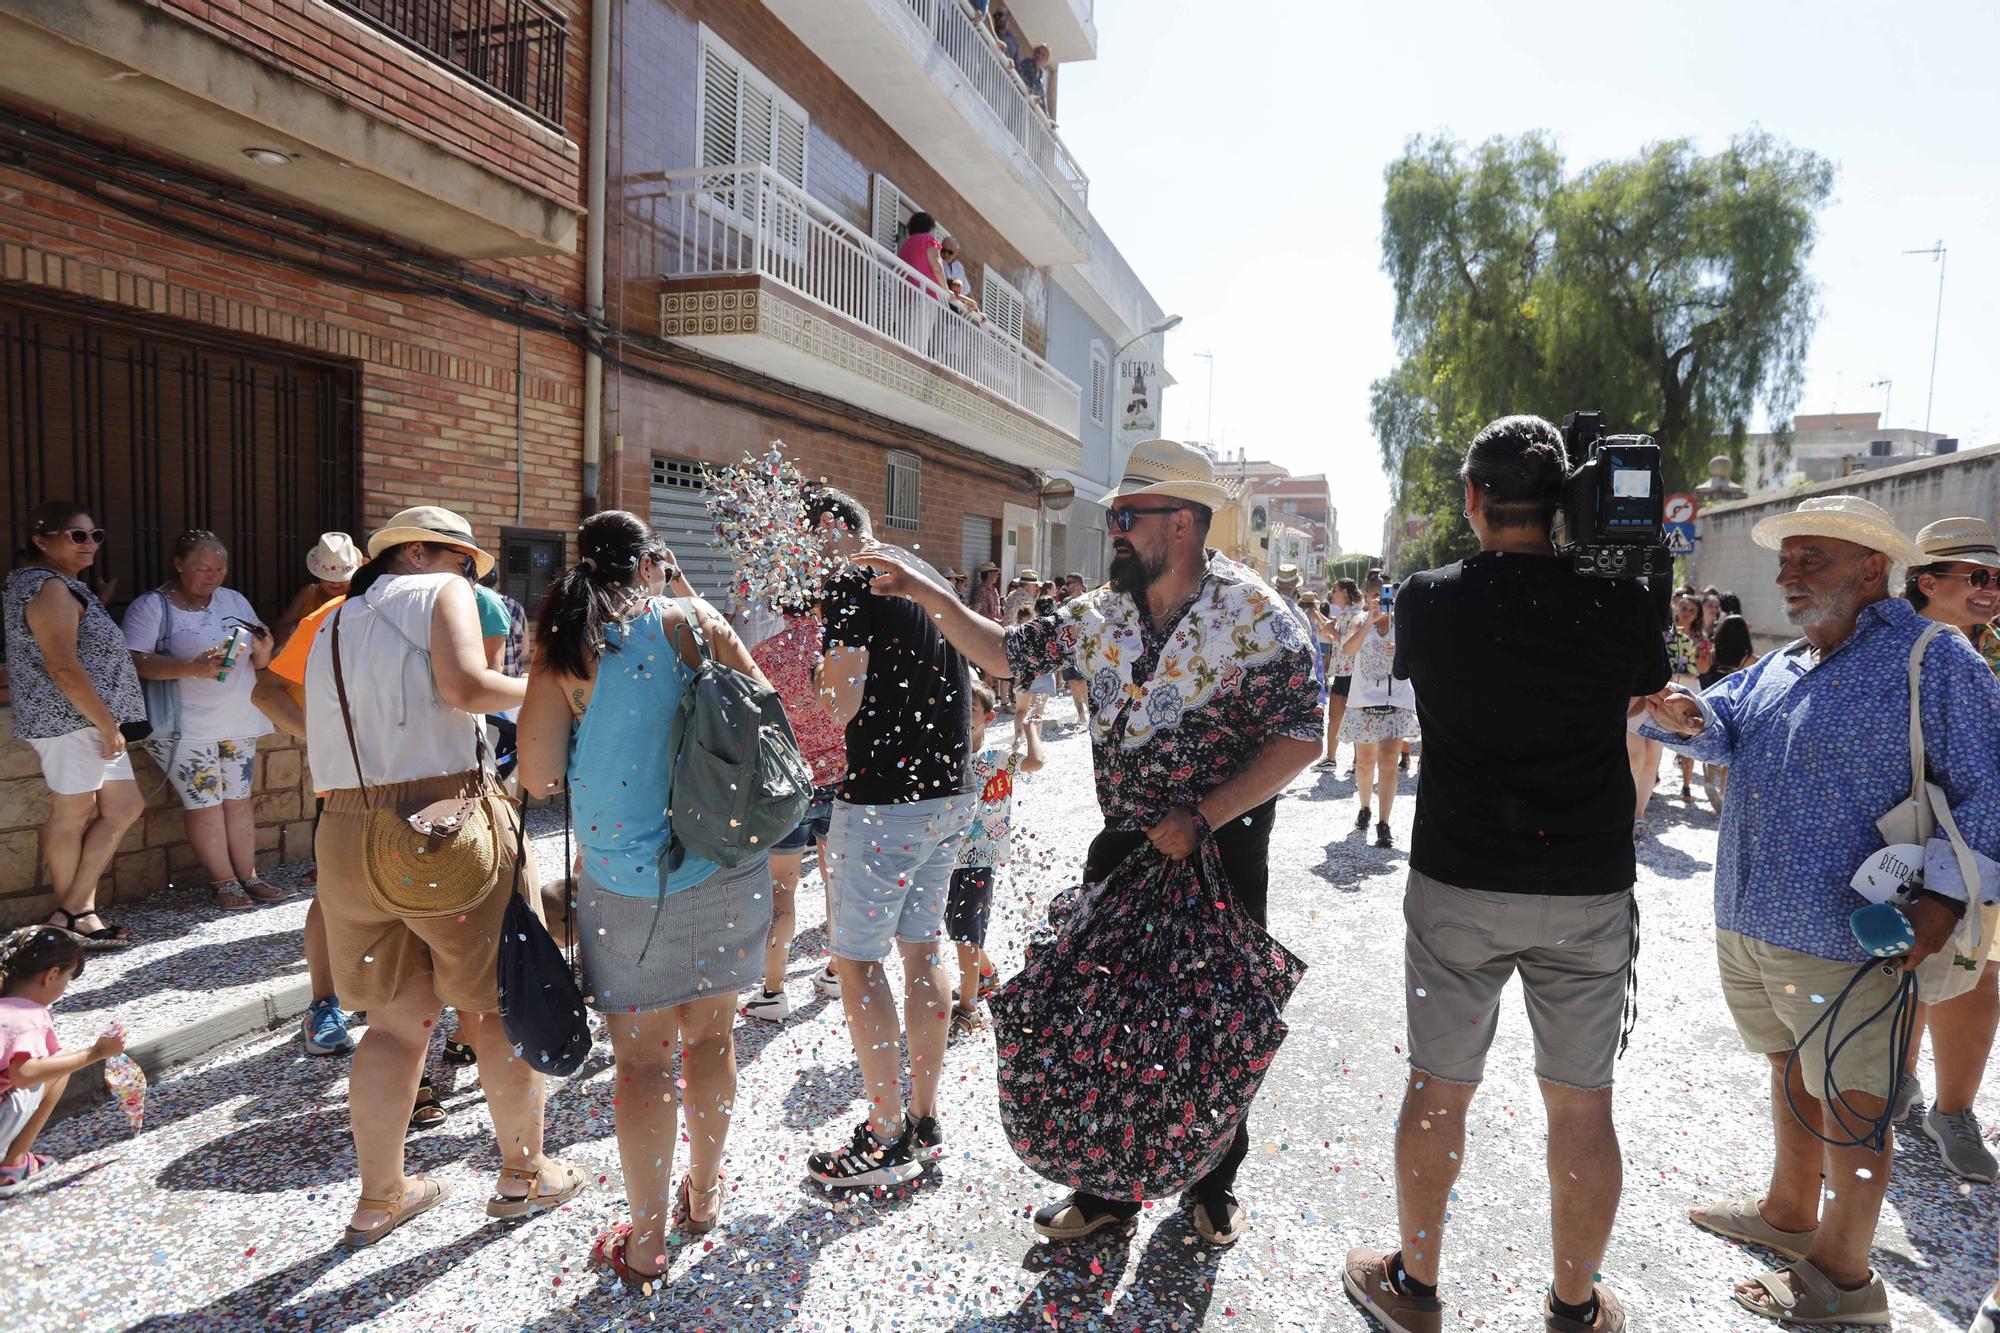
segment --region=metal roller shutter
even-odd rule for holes
[[[652,459],[651,523],[672,551],[695,591],[719,604],[727,593],[734,571],[733,562],[718,540],[713,523],[704,503],[706,494],[698,464],[691,461],[657,455]]]
[[[962,519],[961,568],[976,584],[978,566],[994,559],[994,530],[992,517],[966,514]]]

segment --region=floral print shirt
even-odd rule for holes
[[[1728,797],[1722,812],[1715,872],[1716,927],[1827,960],[1861,962],[1867,957],[1850,930],[1849,916],[1865,902],[1849,883],[1864,860],[1885,846],[1875,821],[1910,795],[1908,660],[1918,638],[1931,623],[1898,597],[1864,607],[1853,635],[1815,660],[1805,639],[1770,653],[1701,694],[1705,728],[1686,741],[1647,722],[1639,733],[1700,761],[1730,766]],[[1967,885],[1942,831],[1926,847],[1925,883],[1947,896],[1991,902],[2000,892],[1992,859],[2000,855],[2000,683],[1963,637],[1946,633],[1927,647],[1922,666],[1920,711],[1930,778],[1945,792],[1956,825],[1979,861],[1983,885]]]
[[[822,658],[820,626],[811,616],[787,616],[785,629],[759,643],[751,652],[751,657],[779,695],[802,754],[812,770],[815,787],[840,783],[846,772],[845,733],[827,711],[812,680]]]
[[[1320,741],[1323,726],[1309,627],[1257,573],[1211,550],[1205,576],[1192,598],[1163,625],[1155,627],[1142,603],[1106,585],[1065,603],[1055,612],[1006,630],[1005,649],[1015,679],[1024,681],[1072,665],[1086,678],[1097,793],[1108,828],[1150,828],[1173,807],[1191,807],[1238,772],[1273,737]]]

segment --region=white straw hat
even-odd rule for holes
[[[482,578],[492,570],[496,562],[494,557],[477,546],[469,522],[455,512],[437,506],[414,506],[398,513],[370,537],[367,546],[368,558],[373,559],[391,546],[411,542],[434,542],[464,549],[474,557],[477,574]]]
[[[305,562],[309,571],[315,579],[331,582],[349,581],[362,564],[362,556],[352,537],[343,531],[322,533],[318,544],[307,553]]]
[[[1977,518],[1959,517],[1938,520],[1924,527],[1915,538],[1921,559],[1912,563],[1931,564],[1953,562],[1965,562],[2000,569],[2000,544],[1996,544],[1995,532],[1990,524]]]
[[[1891,515],[1879,505],[1855,495],[1830,495],[1808,498],[1793,511],[1765,518],[1752,527],[1752,539],[1759,545],[1776,551],[1786,537],[1821,536],[1847,541],[1887,555],[1895,565],[1923,564],[1924,557],[1913,542],[1897,527]]]
[[[1100,502],[1108,507],[1114,499],[1153,496],[1179,499],[1217,510],[1229,503],[1229,493],[1215,482],[1213,463],[1205,454],[1187,445],[1158,438],[1136,445],[1127,463],[1121,484]]]

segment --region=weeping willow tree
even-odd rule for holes
[[[1511,412],[1535,412],[1554,420],[1575,408],[1602,408],[1612,430],[1651,433],[1661,444],[1668,487],[1682,489],[1705,477],[1707,458],[1720,451],[1738,458],[1756,409],[1787,422],[1799,396],[1816,310],[1816,288],[1806,268],[1835,173],[1829,161],[1757,131],[1706,157],[1685,140],[1654,144],[1632,159],[1599,163],[1571,176],[1549,136],[1538,133],[1468,147],[1447,137],[1414,138],[1385,173],[1382,265],[1395,284],[1398,366],[1372,385],[1372,420],[1399,511],[1430,523],[1400,554],[1400,572],[1445,562],[1473,549],[1455,473],[1465,444],[1483,423]]]

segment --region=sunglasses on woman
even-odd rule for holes
[[[1964,578],[1971,589],[1984,590],[1995,585],[1996,581],[2000,581],[2000,573],[1992,569],[1982,567],[1966,572],[1941,573],[1933,576],[1939,578]]]
[[[74,545],[94,544],[102,545],[106,538],[106,530],[99,528],[88,529],[78,528],[70,528],[63,532]]]
[[[1106,526],[1108,531],[1120,533],[1129,533],[1135,525],[1138,516],[1148,514],[1167,514],[1178,512],[1183,506],[1156,506],[1150,507],[1133,506],[1106,511]]]

